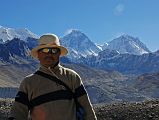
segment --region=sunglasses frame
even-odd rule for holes
[[[61,50],[58,48],[42,48],[38,50],[38,52],[47,53],[56,54]],[[45,52],[42,50],[47,49],[48,49],[48,52]],[[55,52],[52,51],[55,50]]]

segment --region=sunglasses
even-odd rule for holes
[[[38,51],[43,53],[47,53],[56,54],[61,50],[58,48],[41,48],[43,49],[39,49]]]

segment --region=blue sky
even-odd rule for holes
[[[0,0],[0,25],[5,27],[18,28],[27,28],[37,35],[40,35],[46,33],[54,33],[59,36],[63,36],[71,29],[79,29],[84,33],[93,41],[100,44],[110,41],[114,38],[122,34],[128,34],[138,38],[152,51],[156,51],[159,47],[159,0]]]

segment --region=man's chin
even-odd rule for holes
[[[46,67],[52,67],[56,64],[51,63],[49,64],[45,64]]]

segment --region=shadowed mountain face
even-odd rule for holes
[[[159,70],[159,56],[158,52],[150,53],[139,55],[125,54],[121,54],[118,52],[114,50],[112,50],[106,49],[106,50],[99,52],[98,56],[90,56],[86,58],[82,58],[78,61],[77,62],[93,67],[98,68],[105,70],[115,70],[121,72],[125,74],[138,74],[149,73],[158,72]]]
[[[1,51],[0,56],[0,60],[3,61],[1,60],[8,61],[9,59],[10,54],[9,51],[7,49],[7,48],[4,44],[0,44],[0,53]]]
[[[10,62],[11,64],[11,62],[15,63],[17,62],[16,59],[17,58],[19,57],[19,61],[21,59],[26,59],[28,58],[29,60],[30,56],[30,51],[32,47],[28,45],[29,43],[30,42],[26,42],[21,40],[17,38],[14,38],[14,39],[5,43],[1,44],[0,45],[0,59],[5,62]],[[35,40],[36,39],[32,39],[33,43]]]
[[[16,55],[21,57],[25,57],[29,56],[29,50],[31,49],[29,49],[27,44],[25,44],[27,43],[17,38],[16,38],[10,41],[5,44],[7,48],[10,53],[11,56]]]

